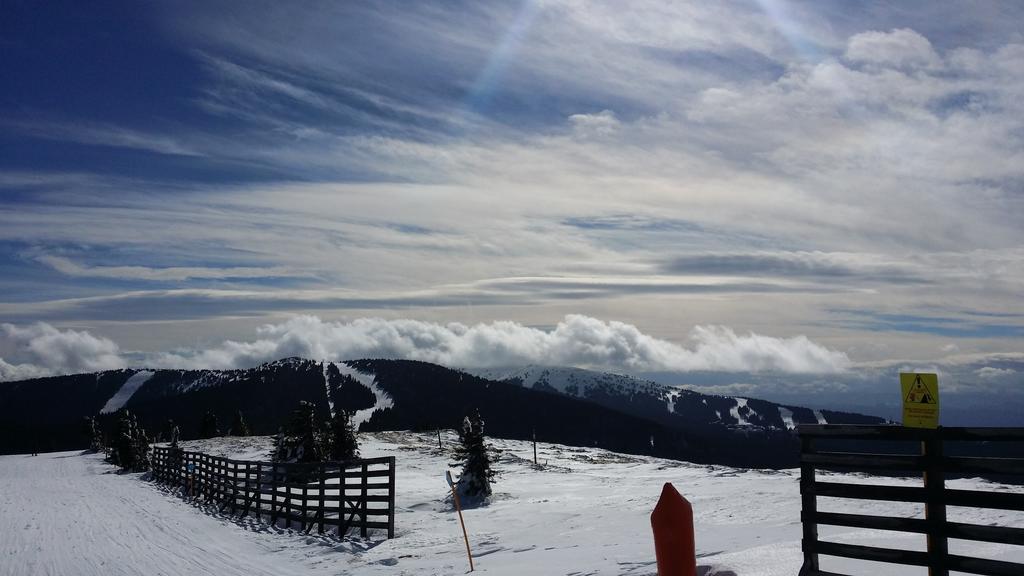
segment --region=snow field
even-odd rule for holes
[[[98,456],[73,453],[0,457],[0,574],[227,574],[358,574],[362,575],[463,574],[469,569],[457,517],[446,501],[448,491],[443,476],[450,462],[447,450],[439,450],[435,434],[386,432],[360,434],[363,457],[397,455],[396,539],[388,540],[377,534],[368,541],[319,537],[209,514],[136,475],[116,475]],[[799,472],[744,470],[617,454],[595,449],[538,443],[539,468],[532,464],[532,443],[493,439],[502,454],[496,467],[500,473],[491,505],[464,512],[478,572],[497,575],[550,574],[654,575],[656,570],[649,518],[664,482],[671,481],[694,506],[699,572],[706,576],[792,576],[800,570]],[[924,536],[890,532],[821,527],[821,538],[844,542],[924,550]],[[186,449],[240,458],[265,459],[272,442],[268,437],[218,439],[185,443]],[[924,517],[916,505],[822,498],[820,510]],[[822,557],[822,569],[856,574],[925,574],[921,569]],[[951,509],[949,519],[1024,527],[1024,515],[993,510]],[[1024,551],[1015,547],[951,541],[951,551],[1024,563]],[[950,481],[951,486],[1020,492],[1024,489],[976,480]],[[842,475],[843,481],[908,484],[914,481]],[[443,441],[450,447],[455,435],[446,435]]]

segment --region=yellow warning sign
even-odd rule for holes
[[[903,401],[903,423],[904,427],[927,428],[934,428],[938,427],[939,407],[938,374],[928,373],[900,373],[900,382]]]

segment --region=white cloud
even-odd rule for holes
[[[575,131],[581,135],[606,135],[614,133],[620,124],[614,113],[609,110],[604,110],[600,112],[591,114],[574,114],[569,116],[569,121]]]
[[[692,330],[687,347],[647,335],[631,324],[570,314],[549,331],[507,321],[467,325],[456,323],[443,324],[413,320],[358,319],[350,322],[326,322],[315,316],[299,316],[280,324],[266,325],[258,330],[258,339],[246,342],[228,341],[208,350],[185,350],[151,356],[151,364],[157,367],[196,368],[227,368],[246,367],[287,356],[340,360],[373,357],[417,359],[451,366],[490,367],[532,364],[587,367],[632,371],[654,370],[773,371],[799,373],[831,373],[843,371],[851,363],[844,353],[825,348],[803,336],[779,338],[753,334],[739,335],[727,327],[699,326]]]
[[[988,366],[984,366],[974,371],[974,374],[980,378],[987,380],[998,379],[1015,375],[1017,373],[1014,369],[1006,368],[997,368]]]
[[[145,266],[90,266],[81,264],[62,256],[43,254],[32,258],[68,276],[81,277],[110,278],[155,281],[176,281],[194,279],[257,278],[284,277],[302,275],[286,267],[227,267],[223,268],[203,267],[176,267],[156,268]]]
[[[23,326],[5,323],[0,325],[0,350],[10,350],[19,363],[11,363],[0,357],[0,380],[13,380],[53,375],[99,371],[123,368],[126,364],[116,343],[106,338],[95,336],[86,331],[60,330],[44,322]]]
[[[928,39],[913,30],[904,28],[885,32],[870,31],[854,35],[849,39],[845,57],[851,62],[900,68],[907,67],[939,67],[941,60]]]
[[[11,128],[37,138],[75,142],[83,144],[142,150],[170,155],[187,156],[198,156],[203,155],[199,150],[173,137],[162,134],[144,132],[114,125],[77,123],[17,122],[10,121],[3,123]]]

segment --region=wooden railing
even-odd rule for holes
[[[993,576],[1024,576],[1024,564],[949,554],[948,539],[1024,545],[1024,529],[1004,526],[987,526],[947,521],[946,506],[956,506],[1024,511],[1024,493],[946,489],[946,476],[982,475],[1024,478],[1024,458],[1007,458],[947,455],[949,443],[955,443],[965,454],[976,454],[982,443],[1024,442],[1024,428],[962,428],[916,429],[893,426],[801,425],[798,430],[801,440],[801,482],[804,561],[800,576],[845,576],[819,570],[819,555],[928,567],[930,576],[947,576],[950,571]],[[822,541],[818,538],[818,525],[826,525],[918,533],[926,536],[927,551],[913,551]],[[924,505],[925,519],[823,512],[817,510],[817,497],[826,497],[919,503]],[[816,480],[815,470],[867,472],[887,476],[923,476],[923,486],[870,485]],[[836,444],[853,444],[853,450],[835,451]]]
[[[228,510],[243,517],[251,513],[258,518],[267,517],[272,524],[290,527],[296,522],[307,533],[315,526],[319,533],[334,527],[340,537],[357,527],[364,538],[370,529],[386,530],[389,538],[394,537],[395,485],[395,457],[303,464],[242,461],[163,447],[154,447],[152,457],[152,475],[154,480],[182,488],[184,494],[197,501],[220,504],[220,511]]]

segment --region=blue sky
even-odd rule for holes
[[[0,312],[0,376],[53,373],[90,365],[74,354],[100,350],[108,365],[142,362],[219,367],[257,362],[286,350],[337,356],[384,351],[408,356],[441,340],[460,350],[436,359],[470,361],[467,350],[512,361],[554,361],[621,371],[840,374],[880,367],[943,367],[963,383],[1021,393],[1024,255],[1024,8],[1019,3],[871,2],[796,2],[762,0],[707,3],[502,2],[374,3],[6,3],[0,30]],[[377,348],[358,347],[338,333],[376,338]],[[594,345],[581,347],[552,338],[560,329]],[[64,355],[47,356],[42,341],[67,343]],[[493,344],[479,349],[466,335]]]

